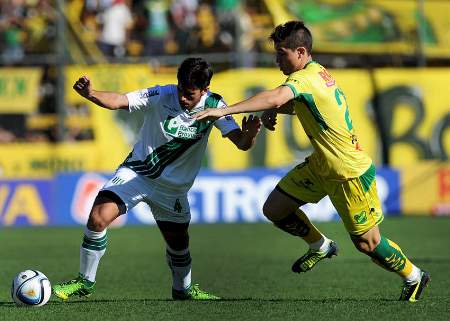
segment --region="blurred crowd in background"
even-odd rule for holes
[[[257,14],[258,6],[258,1],[220,0],[203,1],[193,0],[137,0],[133,1],[119,0],[87,0],[82,15],[82,22],[85,28],[94,33],[102,51],[106,56],[119,57],[127,55],[132,56],[157,56],[169,54],[180,54],[222,52],[235,50],[238,45],[243,46],[247,50],[253,49],[254,43],[252,37],[251,14]],[[235,40],[237,34],[244,35],[245,41],[238,44]]]
[[[1,57],[4,64],[15,63],[22,61],[26,55],[49,53],[53,51],[55,36],[55,11],[52,0],[2,0],[0,3],[0,47]]]
[[[123,62],[125,58],[136,57],[157,57],[167,55],[184,55],[196,53],[252,52],[267,44],[267,33],[271,26],[270,17],[262,12],[261,1],[219,0],[70,0],[59,2],[64,4],[64,19],[67,63],[84,63],[74,59],[70,45],[82,41],[85,45],[94,44],[96,49],[106,60]],[[47,141],[54,142],[58,141],[55,93],[56,67],[54,63],[57,56],[56,42],[60,39],[57,34],[58,22],[58,0],[1,0],[0,5],[0,63],[5,67],[30,66],[40,66],[44,70],[39,91],[38,115],[8,113],[0,115],[0,143]],[[73,121],[65,134],[65,141],[92,139],[92,129],[76,126]],[[70,116],[88,116],[89,110],[85,104],[67,110]],[[247,54],[244,63],[249,67],[255,65],[251,55]],[[262,46],[256,40],[259,33]],[[268,30],[260,30],[263,26],[267,26]],[[239,41],[235,40],[239,33]],[[40,60],[32,57],[45,58]],[[71,32],[75,37],[70,38]],[[254,22],[261,27],[254,26]]]
[[[270,17],[261,13],[261,1],[219,0],[202,1],[197,0],[70,0],[65,2],[67,23],[70,22],[71,15],[76,14],[82,30],[73,30],[77,33],[83,33],[84,38],[93,39],[105,56],[115,58],[130,56],[158,56],[170,54],[180,54],[222,52],[238,50],[253,51],[258,44],[255,37],[258,30],[253,24],[270,24]],[[2,0],[0,4],[0,44],[3,64],[22,62],[25,55],[54,52],[56,15],[56,0]],[[240,42],[235,41],[236,33],[240,33]],[[76,8],[81,3],[80,12],[71,8]]]

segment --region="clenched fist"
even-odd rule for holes
[[[73,89],[79,93],[82,96],[86,98],[88,98],[91,94],[91,84],[90,80],[87,76],[83,76],[77,80],[73,86]]]

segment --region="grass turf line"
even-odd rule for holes
[[[450,218],[411,217],[407,218],[387,218],[381,226],[382,233],[399,244],[411,260],[431,273],[432,281],[422,300],[414,304],[396,301],[400,294],[401,280],[394,274],[385,271],[371,263],[369,259],[355,250],[342,224],[335,222],[316,224],[324,233],[338,242],[341,250],[339,256],[321,263],[312,271],[298,276],[290,271],[290,266],[306,249],[305,244],[268,224],[244,224],[194,225],[190,228],[193,263],[193,280],[207,290],[224,298],[218,302],[173,302],[170,298],[170,274],[165,262],[164,243],[156,227],[140,226],[109,230],[109,245],[98,270],[97,291],[90,299],[76,299],[63,304],[54,297],[44,308],[18,308],[10,301],[9,290],[13,276],[19,271],[31,268],[41,270],[53,283],[73,277],[78,272],[79,248],[82,238],[82,228],[2,228],[0,232],[0,320],[10,321],[23,320],[247,320],[351,320],[450,320],[449,278],[450,264]]]

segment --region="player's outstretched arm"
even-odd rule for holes
[[[121,109],[128,109],[128,99],[126,95],[113,92],[98,91],[93,89],[90,79],[86,75],[77,80],[73,86],[73,88],[77,93],[101,107],[112,110]]]
[[[261,92],[241,102],[232,105],[227,108],[221,109],[207,109],[198,113],[194,117],[198,120],[215,120],[226,115],[250,112],[262,111],[272,109],[278,109],[294,98],[294,94],[290,88],[286,86],[281,86],[274,89]]]
[[[242,129],[237,129],[232,131],[225,136],[230,139],[239,149],[245,151],[249,149],[254,145],[256,141],[256,137],[259,132],[261,128],[261,121],[259,117],[252,115],[248,115],[248,120],[245,116],[242,121]]]

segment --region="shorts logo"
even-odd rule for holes
[[[366,211],[362,211],[361,213],[354,215],[354,219],[357,225],[358,224],[363,224],[367,222],[367,216]]]
[[[111,182],[115,185],[119,185],[124,183],[124,180],[118,177],[114,177]]]
[[[371,208],[370,210],[370,214],[376,219],[378,220],[382,215],[382,213],[377,211],[376,210],[375,208]]]
[[[179,200],[180,199],[176,199],[174,206],[174,211],[180,213],[181,213],[182,209],[182,206]]]
[[[311,188],[314,184],[307,178],[305,179],[304,180],[300,182],[303,186],[305,189],[312,190]]]

